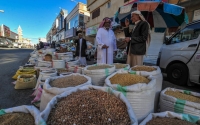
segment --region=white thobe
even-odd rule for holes
[[[106,64],[106,56],[107,58],[107,64],[113,64],[113,52],[117,50],[116,39],[115,35],[113,31],[111,29],[107,30],[104,28],[99,28],[96,36],[96,40],[98,45],[97,50],[97,64]],[[102,49],[103,44],[104,45],[109,46],[109,48],[107,48],[107,57],[106,54],[106,49]]]
[[[81,53],[82,43],[82,39],[79,39],[79,46],[80,44],[79,53],[79,61],[80,65],[82,65],[86,66],[87,65],[86,58],[85,57],[81,57]]]

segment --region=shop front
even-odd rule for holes
[[[73,26],[72,28],[66,31],[65,32],[65,36],[66,42],[71,42],[74,38],[75,36],[76,38],[76,30]]]

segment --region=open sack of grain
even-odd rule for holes
[[[6,109],[1,109],[0,112],[0,124],[3,125],[46,125],[46,123],[40,115],[40,111],[36,108],[33,106],[22,105],[22,106],[15,107]]]
[[[16,79],[17,79],[19,75],[30,74],[35,75],[36,74],[36,70],[32,69],[21,69],[17,70],[16,74],[11,78]]]
[[[78,73],[82,74],[82,70],[85,68],[78,65],[73,65],[75,66],[69,66],[69,68],[68,68],[70,72],[77,73]]]
[[[141,75],[130,74],[128,71],[124,71],[120,70],[120,71],[114,73],[108,77],[107,77],[105,81],[105,85],[110,87],[117,91],[122,92],[129,101],[133,109],[137,119],[139,123],[150,113],[154,112],[154,105],[155,91],[154,86],[155,88],[156,81],[154,78],[141,76]]]
[[[92,65],[86,66],[83,70],[83,74],[88,76],[91,77],[92,81],[92,83],[93,85],[102,86],[104,85],[106,77],[107,77],[114,72],[115,72],[115,67],[114,65],[102,64],[94,64],[96,65]]]
[[[89,85],[88,86],[84,86],[72,89],[67,92],[65,92],[60,95],[58,95],[51,100],[43,112],[41,112],[41,116],[44,118],[47,123],[47,125],[54,124],[64,124],[66,125],[71,124],[75,124],[77,125],[82,124],[87,125],[91,124],[96,125],[116,124],[121,125],[137,125],[138,123],[132,108],[130,104],[123,94],[112,89],[107,87],[101,87]]]
[[[135,66],[130,68],[129,71],[129,72],[138,74],[144,76],[151,76],[156,79],[156,86],[155,84],[156,93],[154,107],[156,113],[158,108],[159,108],[158,103],[159,105],[159,99],[160,93],[162,89],[163,76],[159,67],[157,66],[148,66],[142,65],[144,66]]]
[[[36,85],[36,75],[26,74],[22,75],[19,75],[16,82],[15,87],[15,89],[27,89],[34,88]]]
[[[40,107],[40,111],[43,111],[45,108],[47,104],[53,97],[71,89],[75,87],[78,87],[87,85],[91,85],[91,78],[87,76],[79,74],[80,73],[74,73],[69,75],[63,76],[53,77],[46,80],[44,84],[43,89],[41,100]]]
[[[200,125],[200,119],[199,117],[187,114],[181,114],[168,111],[164,112],[158,113],[152,113],[147,116],[140,124],[141,125]]]
[[[182,113],[189,114],[193,115],[198,116],[200,117],[200,93],[199,93],[183,90],[171,88],[165,88],[161,93],[160,97],[160,101],[161,111],[172,111],[178,113]]]
[[[124,70],[129,70],[130,66],[129,64],[116,63],[112,64],[115,65],[115,69],[116,67],[115,71]]]
[[[74,73],[68,70],[70,69],[64,68],[59,68],[61,69],[56,69],[58,74],[58,76],[63,76],[68,75]]]

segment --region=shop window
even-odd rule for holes
[[[111,7],[111,3],[110,0],[107,4],[107,8],[110,8]]]
[[[100,8],[96,9],[92,14],[92,19],[96,18],[97,17],[100,15]]]

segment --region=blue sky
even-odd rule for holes
[[[4,24],[9,27],[11,31],[16,32],[19,25],[20,25],[23,31],[23,36],[32,40],[32,42],[36,43],[39,37],[46,37],[47,32],[48,32],[52,25],[57,15],[60,11],[60,8],[66,9],[69,12],[75,7],[77,3],[70,0],[0,0],[0,10],[4,10],[4,13],[0,13],[0,25]],[[86,5],[86,0],[76,0],[74,1],[85,3]]]

